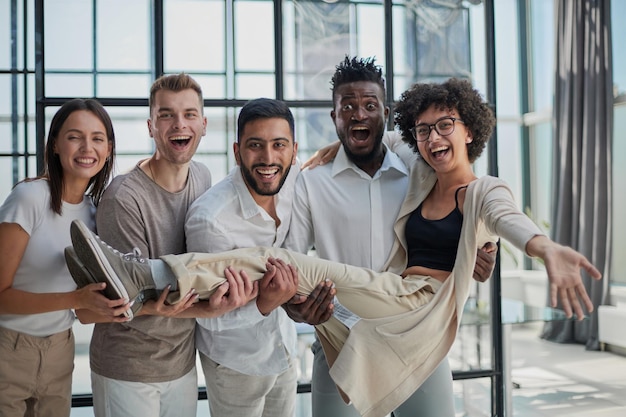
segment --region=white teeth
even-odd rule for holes
[[[178,140],[186,140],[190,139],[190,136],[174,136],[169,139],[173,141]]]
[[[431,148],[431,153],[435,153],[440,151],[444,151],[448,149],[448,147],[446,146],[439,146],[439,147],[432,149]]]
[[[257,172],[262,175],[272,175],[278,172],[278,169],[257,169]]]
[[[95,159],[91,158],[78,158],[75,160],[79,163],[84,164],[90,164],[95,162]]]
[[[361,126],[359,127],[358,125],[357,127],[353,127],[352,130],[368,130],[368,128],[366,127]]]

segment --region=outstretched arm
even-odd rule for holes
[[[526,244],[526,250],[529,255],[538,257],[544,260],[550,284],[550,300],[553,307],[557,306],[557,298],[561,300],[562,307],[568,317],[572,316],[573,311],[580,321],[584,316],[581,301],[588,312],[593,311],[594,307],[582,281],[581,267],[594,279],[600,280],[602,274],[588,261],[586,257],[571,248],[554,242],[545,236],[535,236]]]

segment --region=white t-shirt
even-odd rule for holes
[[[91,230],[95,229],[95,209],[90,197],[85,196],[82,202],[78,204],[62,203],[62,215],[55,214],[50,207],[50,194],[47,180],[36,180],[20,183],[15,187],[0,208],[0,223],[15,223],[20,225],[30,236],[26,249],[14,277],[12,287],[18,290],[35,293],[68,292],[75,290],[76,286],[67,269],[64,256],[64,247],[71,246],[70,225],[74,219],[81,219]],[[66,330],[73,325],[75,318],[72,310],[62,310],[44,313],[27,315],[7,314],[0,315],[0,326],[34,336],[43,337]]]

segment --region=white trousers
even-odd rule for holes
[[[156,383],[145,383],[119,380],[108,378],[92,372],[91,377],[95,417],[125,417],[130,416],[155,417],[195,417],[197,413],[198,391],[197,372],[195,366],[192,370],[182,377],[175,380]],[[153,366],[160,366],[156,362]]]

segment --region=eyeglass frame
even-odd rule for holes
[[[414,139],[418,142],[423,142],[427,141],[430,137],[433,129],[441,136],[448,136],[454,133],[455,129],[455,122],[465,123],[462,120],[451,116],[445,116],[436,120],[434,124],[421,123],[409,129]],[[436,125],[443,120],[452,120],[452,132],[445,134],[440,133]],[[426,135],[424,139],[418,139],[416,129],[416,127],[426,126],[430,129],[427,135]]]

